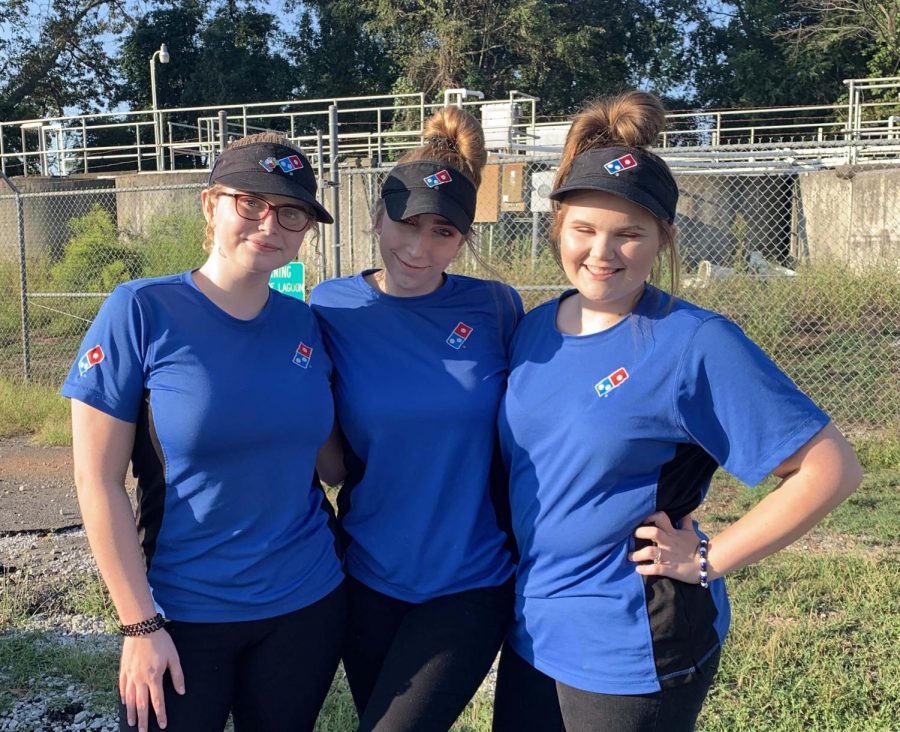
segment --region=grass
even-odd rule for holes
[[[0,378],[0,437],[8,437],[27,434],[32,436],[36,443],[46,445],[71,445],[71,430],[68,401],[59,395],[57,389],[39,384],[27,384],[6,378]]]
[[[900,707],[900,562],[900,464],[883,466],[897,448],[897,441],[869,439],[861,453],[868,472],[861,489],[811,533],[786,550],[729,578],[734,619],[719,673],[697,727],[704,732],[749,730],[870,732],[895,729]],[[108,651],[94,651],[88,643],[58,648],[46,634],[18,631],[33,612],[72,612],[113,619],[107,595],[94,574],[60,588],[48,588],[32,580],[0,575],[0,644],[0,714],[20,697],[31,678],[31,693],[38,693],[44,679],[66,675],[98,695],[99,702],[113,709],[116,660]],[[772,482],[752,491],[720,471],[714,479],[709,499],[698,515],[706,529],[736,519],[772,488]],[[355,729],[356,717],[344,675],[339,671],[320,717],[316,732],[349,732]],[[456,732],[489,732],[492,699],[480,693],[468,706],[452,729]]]
[[[0,715],[21,699],[30,696],[42,698],[51,710],[64,703],[62,695],[58,701],[54,699],[54,692],[60,691],[54,685],[45,683],[50,678],[63,678],[91,689],[98,710],[107,710],[111,715],[115,709],[118,662],[118,652],[98,650],[90,641],[78,641],[70,645],[62,645],[50,641],[47,633],[27,632],[0,634],[0,668],[4,669],[4,674],[0,680]]]

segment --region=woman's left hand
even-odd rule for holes
[[[645,524],[637,528],[634,534],[635,538],[653,541],[655,545],[645,547],[630,554],[629,559],[637,563],[648,562],[647,564],[638,564],[635,569],[639,574],[651,576],[666,576],[688,583],[699,584],[699,559],[697,554],[700,538],[694,530],[692,516],[687,514],[681,521],[682,528],[675,528],[665,512],[656,512],[646,518]]]

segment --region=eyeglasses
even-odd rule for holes
[[[263,199],[253,195],[238,193],[221,193],[234,199],[235,212],[243,219],[253,221],[260,221],[266,218],[271,210],[275,212],[277,221],[284,229],[294,232],[303,231],[312,219],[313,215],[303,208],[293,205],[274,205]]]

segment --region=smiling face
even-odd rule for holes
[[[382,285],[388,294],[403,297],[425,295],[441,287],[443,271],[448,267],[463,245],[464,235],[447,220],[434,214],[422,214],[400,221],[394,221],[382,210],[377,217],[375,230],[379,237],[379,246],[384,265]]]
[[[224,187],[215,190],[206,190],[201,193],[204,214],[213,231],[210,259],[236,276],[255,274],[268,276],[276,269],[296,259],[300,247],[309,228],[315,224],[313,217],[301,231],[290,231],[279,224],[276,212],[271,209],[261,220],[248,220],[239,214],[236,207],[236,200],[231,194],[241,194],[254,197],[259,208],[265,209],[264,201],[274,206],[283,205],[296,206],[308,211],[308,207],[297,199],[286,196],[267,194],[257,194]],[[242,205],[250,205],[245,199]]]
[[[621,315],[630,312],[640,295],[664,243],[658,221],[648,210],[619,196],[597,191],[584,191],[567,196],[559,209],[559,253],[563,268],[568,278],[581,294],[582,306],[599,312]]]

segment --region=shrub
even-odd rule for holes
[[[60,291],[75,292],[108,292],[120,283],[140,277],[143,269],[143,256],[139,250],[127,243],[121,243],[119,234],[109,212],[98,204],[83,216],[72,219],[68,224],[73,234],[65,246],[62,259],[51,267],[52,286]]]

